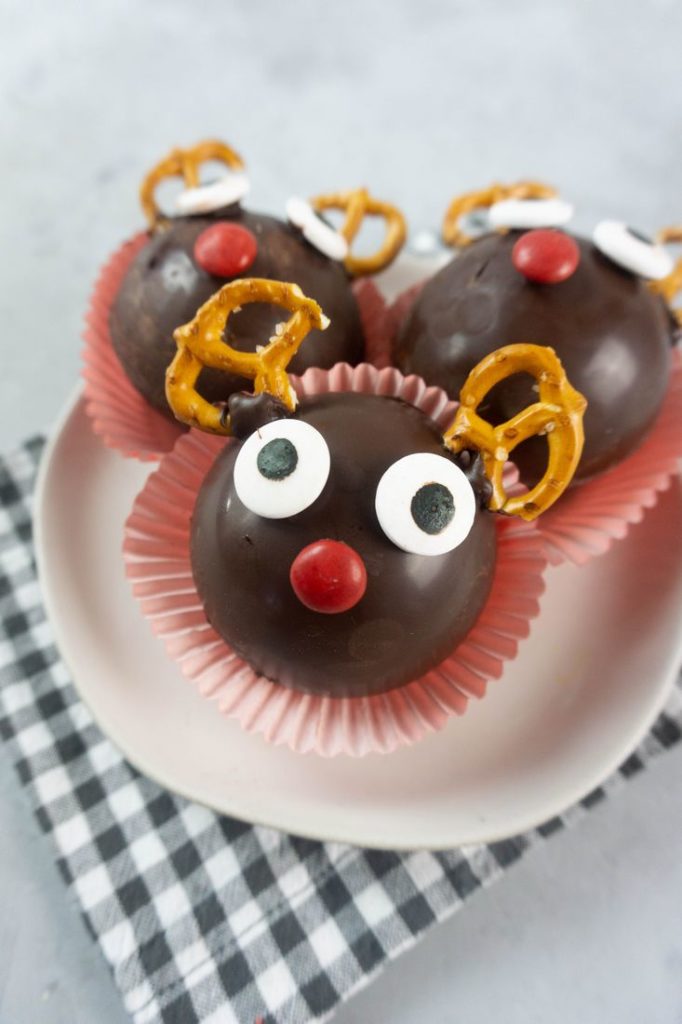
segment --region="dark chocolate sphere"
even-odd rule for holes
[[[323,492],[307,509],[288,519],[263,519],[249,511],[237,497],[232,473],[240,442],[229,444],[217,459],[199,493],[192,522],[191,557],[196,585],[211,625],[255,670],[284,685],[317,695],[360,696],[385,692],[415,679],[448,656],[476,622],[491,587],[496,547],[495,517],[479,505],[467,539],[447,554],[432,556],[409,554],[395,546],[382,532],[375,511],[375,491],[387,467],[405,455],[424,452],[448,456],[438,427],[420,411],[396,399],[348,393],[304,398],[296,415],[320,431],[331,453],[331,471]],[[360,556],[368,574],[365,594],[351,610],[331,615],[309,610],[295,595],[290,580],[290,567],[303,548],[324,538],[349,544]]]
[[[325,332],[312,331],[288,368],[299,375],[312,365],[327,368],[342,360],[353,364],[363,360],[364,346],[358,307],[344,265],[329,259],[308,243],[297,229],[275,218],[246,211],[237,205],[208,215],[175,218],[152,234],[131,264],[109,314],[112,344],[131,383],[154,407],[172,416],[165,397],[165,372],[176,352],[172,331],[193,319],[199,307],[225,283],[242,277],[261,277],[298,284],[305,295],[316,300],[332,322]],[[252,233],[258,245],[256,259],[243,273],[229,279],[216,277],[203,270],[194,259],[194,242],[206,228],[222,221],[241,225]],[[243,351],[254,351],[257,345],[266,345],[277,324],[289,317],[287,310],[258,302],[230,316],[226,338],[231,346]],[[200,374],[199,392],[210,401],[224,401],[234,392],[250,386],[248,381],[208,368]]]
[[[415,373],[456,397],[470,370],[485,356],[503,345],[524,342],[554,347],[573,386],[589,400],[584,420],[585,446],[576,477],[585,478],[610,467],[631,453],[651,426],[661,406],[669,377],[674,324],[664,301],[651,292],[644,281],[608,260],[587,239],[575,238],[581,254],[577,269],[567,280],[554,284],[537,284],[526,279],[512,264],[512,249],[523,232],[488,235],[474,242],[428,281],[401,326],[396,343],[395,362],[404,373]],[[494,423],[505,420],[538,398],[527,375],[517,375],[496,387],[479,411]],[[545,440],[534,439],[519,447],[514,457],[528,480],[543,475],[547,457]]]

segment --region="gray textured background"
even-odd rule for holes
[[[392,3],[236,2],[229,0],[0,1],[0,444],[6,449],[28,433],[47,429],[77,379],[80,319],[97,266],[141,221],[136,195],[140,174],[173,144],[187,144],[205,135],[223,135],[245,155],[252,180],[251,206],[279,212],[288,196],[363,183],[402,205],[414,229],[435,226],[453,192],[528,174],[555,182],[578,206],[578,223],[588,229],[601,216],[623,217],[647,231],[682,217],[680,48],[682,7],[671,0],[572,2],[396,0]],[[507,1023],[678,1024],[682,1019],[682,752],[677,751],[578,828],[533,853],[492,891],[478,894],[465,909],[337,1014],[338,1024],[396,1023],[481,1024],[502,1016]],[[84,933],[0,750],[0,1021],[4,1024],[122,1024],[124,1014],[99,956]]]

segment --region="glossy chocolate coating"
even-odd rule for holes
[[[644,281],[607,260],[587,239],[577,238],[581,260],[574,274],[563,283],[542,285],[530,282],[514,268],[510,252],[522,232],[487,235],[468,246],[427,283],[402,324],[396,344],[395,361],[404,373],[416,373],[456,397],[472,367],[491,351],[508,344],[523,342],[552,346],[560,358],[570,381],[589,401],[584,421],[586,443],[576,477],[586,478],[620,461],[638,445],[660,410],[669,377],[674,325],[664,301],[651,292]],[[517,375],[496,387],[478,411],[493,422],[505,420],[538,398],[527,375]],[[545,440],[535,439],[519,447],[515,456],[528,480],[543,475],[547,457]]]
[[[165,397],[165,372],[176,351],[172,331],[193,319],[199,307],[228,280],[208,274],[193,260],[194,241],[205,228],[224,219],[249,229],[257,239],[258,251],[254,262],[240,277],[261,277],[299,284],[305,295],[318,301],[331,322],[326,331],[311,331],[288,369],[298,375],[311,366],[327,368],[342,360],[355,364],[363,359],[364,345],[358,308],[344,265],[329,259],[305,241],[298,230],[275,218],[246,211],[236,205],[209,215],[177,218],[155,232],[133,260],[113,304],[110,317],[112,343],[129,379],[152,405],[172,416]],[[257,345],[266,345],[277,323],[287,320],[290,314],[284,308],[256,302],[231,315],[228,325],[228,343],[241,351],[254,351]],[[204,370],[199,381],[199,392],[210,401],[225,401],[232,392],[251,387],[251,382],[211,369]]]
[[[192,523],[191,558],[196,585],[212,626],[258,672],[280,683],[309,693],[337,696],[358,696],[383,692],[413,680],[447,657],[473,626],[489,593],[495,561],[496,539],[494,515],[480,508],[468,538],[450,553],[433,557],[408,554],[394,546],[379,528],[374,506],[376,486],[387,467],[399,458],[418,451],[447,455],[438,427],[420,411],[397,400],[370,395],[336,394],[303,399],[298,414],[322,433],[331,451],[331,472],[325,489],[311,507],[287,520],[267,520],[250,513],[236,496],[232,471],[239,445],[231,444],[221,453],[199,492]],[[288,578],[291,565],[301,549],[314,541],[329,538],[346,542],[363,558],[369,579],[365,596],[350,611],[326,615],[308,610],[295,596]]]
[[[226,417],[224,423],[229,422],[229,433],[234,437],[242,440],[261,427],[270,422],[290,417],[292,413],[285,404],[265,391],[259,394],[241,392],[235,392],[230,397],[224,410]]]

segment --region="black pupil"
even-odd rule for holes
[[[414,496],[411,503],[411,514],[418,527],[424,532],[430,535],[435,535],[440,533],[447,527],[454,517],[455,508],[452,493],[443,485],[439,483],[430,483],[421,487]]]
[[[298,456],[296,448],[287,438],[275,438],[263,446],[257,455],[257,466],[260,473],[269,480],[280,481],[289,476],[296,468],[298,461]]]
[[[653,240],[648,236],[644,233],[638,230],[628,226],[628,232],[631,236],[640,241],[648,245],[653,245]]]

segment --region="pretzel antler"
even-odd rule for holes
[[[463,231],[459,226],[461,218],[477,209],[488,208],[496,203],[509,199],[548,199],[557,195],[556,189],[541,182],[529,181],[520,181],[513,184],[507,185],[496,183],[486,188],[462,194],[454,198],[448,207],[444,216],[442,227],[442,236],[445,243],[451,246],[463,247],[471,243],[474,239]]]
[[[244,162],[237,152],[221,141],[208,139],[186,149],[175,148],[149,171],[143,180],[140,190],[140,200],[143,211],[152,228],[165,220],[155,200],[156,188],[162,180],[171,177],[182,177],[187,188],[197,188],[200,183],[199,169],[203,163],[213,160],[222,162],[228,168],[235,171],[244,171]]]
[[[452,425],[444,435],[445,445],[455,453],[471,447],[481,451],[485,471],[493,486],[489,508],[530,521],[552,505],[570,483],[579,462],[584,443],[583,416],[587,403],[586,399],[572,387],[553,348],[528,344],[516,344],[497,349],[473,368],[460,393],[460,404]],[[495,385],[515,373],[528,373],[536,378],[540,401],[527,407],[510,419],[494,427],[478,415],[477,409],[482,400]],[[503,482],[503,471],[510,454],[520,443],[537,434],[547,436],[549,451],[548,465],[543,477],[529,492],[515,497],[507,497]]]
[[[231,433],[220,408],[207,401],[196,391],[196,384],[203,367],[212,367],[254,380],[254,393],[267,392],[284,403],[291,411],[295,408],[296,400],[285,369],[311,329],[325,329],[329,323],[318,304],[305,296],[297,285],[257,278],[246,278],[227,283],[201,307],[192,321],[174,331],[178,351],[166,373],[166,397],[175,415],[180,421],[208,432],[223,435]],[[277,326],[276,332],[267,345],[252,352],[239,352],[221,339],[230,314],[246,303],[261,302],[281,306],[292,314],[288,321]]]
[[[676,296],[682,289],[682,257],[680,257],[669,274],[661,280],[648,282],[650,289],[656,293],[661,295],[671,308],[671,312],[678,325],[682,326],[682,307],[674,307],[672,304]],[[657,233],[656,241],[661,244],[682,244],[682,226],[671,226],[663,229]]]
[[[386,222],[386,233],[382,245],[378,251],[371,256],[362,258],[353,256],[350,250],[343,263],[349,273],[354,276],[376,273],[391,263],[403,245],[406,237],[406,224],[403,215],[397,207],[372,197],[366,188],[323,194],[309,200],[314,209],[319,212],[330,209],[336,209],[345,212],[346,218],[338,232],[348,241],[349,248],[359,231],[365,217],[369,215],[383,218]]]

